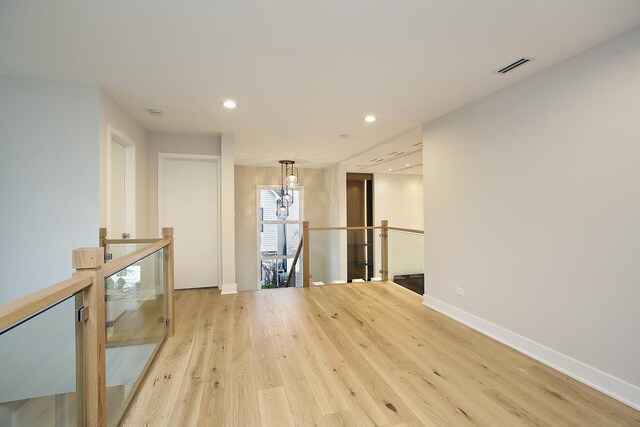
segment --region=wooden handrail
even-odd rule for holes
[[[309,273],[309,231],[331,231],[335,230],[339,231],[346,230],[381,230],[380,237],[380,271],[382,281],[387,281],[389,274],[389,231],[396,231],[424,235],[424,230],[396,227],[390,227],[387,220],[382,220],[380,226],[358,226],[336,227],[309,227],[308,221],[303,221],[303,231],[304,245],[304,252],[303,256],[304,262],[304,269],[303,282],[305,287],[310,285],[311,276]]]
[[[388,230],[392,230],[397,231],[412,233],[420,234],[424,234],[424,230],[412,229],[407,228],[391,227],[387,227]]]
[[[351,226],[349,227],[309,227],[308,229],[311,231],[322,231],[345,230],[371,230],[382,229],[382,226]],[[420,234],[424,234],[424,230],[406,228],[394,227],[387,227],[388,230],[391,230],[404,232]]]
[[[383,227],[379,226],[352,226],[348,227],[309,227],[308,230],[313,231],[321,231],[342,230],[371,230],[380,229]]]
[[[163,239],[161,238],[142,238],[140,239],[104,239],[104,243],[107,245],[114,244],[146,244],[155,243]]]
[[[163,239],[161,238],[150,238],[128,239],[111,239],[107,238],[107,228],[101,227],[99,230],[99,246],[105,248],[105,254],[106,252],[106,245],[113,244],[148,244],[157,242]]]
[[[167,315],[169,322],[168,336],[172,336],[175,328],[173,298],[173,228],[162,228],[163,239],[141,239],[133,243],[153,242],[148,246],[104,265],[104,247],[110,242],[105,238],[106,230],[100,229],[100,247],[75,249],[72,254],[72,266],[76,271],[73,277],[41,290],[0,307],[0,331],[10,328],[30,318],[57,303],[82,292],[83,307],[81,307],[83,316],[79,317],[83,323],[80,329],[76,325],[76,344],[81,346],[75,349],[83,359],[82,372],[78,371],[77,383],[78,391],[84,390],[84,406],[79,408],[78,416],[81,424],[91,427],[106,427],[106,376],[105,278],[127,267],[164,248],[168,256],[164,265],[163,275],[166,279],[164,290],[167,300]],[[125,243],[132,243],[127,239]]]
[[[92,277],[72,277],[9,303],[0,307],[0,331],[9,327],[40,312],[50,306],[92,285]]]
[[[131,253],[125,256],[109,262],[105,263],[103,267],[105,277],[108,277],[129,266],[138,262],[149,255],[165,247],[169,246],[172,242],[172,238],[163,238],[155,243]]]
[[[291,273],[289,274],[287,278],[286,287],[290,287],[289,286],[292,275],[295,275],[295,267],[297,263],[299,257],[302,250],[304,237],[303,236],[300,240],[299,245],[296,252],[290,271]]]

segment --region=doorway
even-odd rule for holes
[[[373,226],[373,174],[347,173],[346,197],[347,201],[347,227]],[[351,282],[355,279],[370,280],[373,276],[373,241],[374,237],[373,230],[349,230],[347,234],[347,281]]]
[[[158,166],[158,227],[174,227],[175,244],[174,265],[174,285],[176,289],[215,287],[219,286],[220,280],[219,210],[220,156],[159,153]]]
[[[131,238],[135,236],[135,142],[109,124],[107,130],[107,163],[106,167],[107,197],[107,216],[106,221],[108,238],[113,239]]]

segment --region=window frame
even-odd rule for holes
[[[264,224],[284,224],[299,225],[300,234],[302,233],[304,217],[304,185],[299,185],[292,189],[295,191],[299,191],[297,200],[294,200],[294,203],[299,203],[299,220],[264,220],[264,212],[261,203],[261,191],[266,190],[281,190],[281,185],[256,185],[256,217],[257,221],[256,234],[257,273],[256,280],[256,286],[258,290],[262,289],[261,284],[262,260],[294,259],[295,253],[293,256],[283,255],[263,256],[261,249],[261,234],[264,229]],[[299,277],[303,277],[303,267],[299,258]]]

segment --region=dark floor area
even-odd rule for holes
[[[395,275],[393,278],[393,282],[410,290],[418,294],[423,295],[424,293],[424,274],[409,274],[407,275]]]

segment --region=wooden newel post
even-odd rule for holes
[[[309,269],[310,260],[309,259],[309,221],[303,221],[303,287],[309,287],[310,283],[311,275]]]
[[[162,230],[162,236],[166,239],[170,239],[170,243],[165,250],[167,254],[165,265],[163,271],[166,275],[167,279],[167,315],[169,319],[168,332],[169,337],[174,336],[175,330],[174,301],[174,237],[173,239],[174,231],[173,227],[164,227]]]
[[[74,250],[72,254],[72,265],[76,271],[74,275],[92,276],[92,285],[83,290],[84,350],[84,382],[85,404],[85,425],[91,427],[106,427],[106,371],[105,362],[106,338],[105,323],[106,319],[105,310],[105,280],[102,268],[104,261],[104,251],[102,247],[96,248],[82,248]],[[82,389],[77,391],[82,394]]]
[[[381,223],[381,269],[382,281],[389,281],[388,255],[388,220],[382,220]]]

